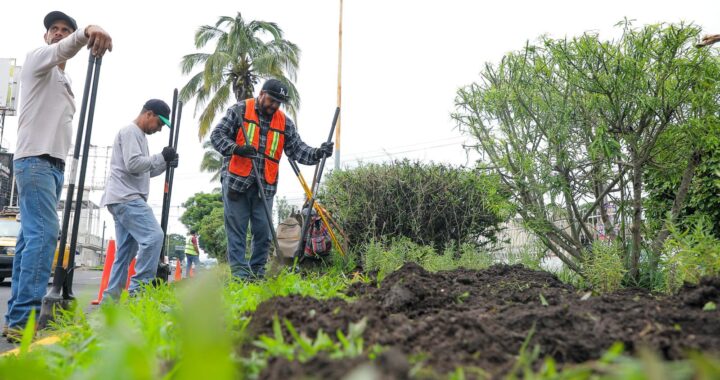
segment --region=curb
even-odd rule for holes
[[[27,351],[30,351],[37,346],[41,346],[50,345],[60,342],[60,337],[56,335],[50,335],[52,336],[45,337],[39,340],[32,343]],[[1,353],[0,352],[0,357],[5,356],[13,355],[17,355],[20,353],[20,349],[18,346],[17,348]]]

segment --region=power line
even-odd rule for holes
[[[450,146],[456,144],[460,144],[466,141],[466,138],[461,136],[457,136],[448,138],[399,146],[354,153],[348,154],[352,157],[362,156],[367,157],[384,156],[390,153],[387,152],[400,150],[389,155],[418,151],[429,149],[433,149],[439,147]],[[352,158],[350,159],[345,159],[342,161],[354,161],[358,158]]]

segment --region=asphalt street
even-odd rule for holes
[[[81,269],[76,271],[73,281],[73,291],[82,308],[86,310],[90,309],[90,301],[97,298],[102,272],[94,270],[83,270]],[[8,278],[0,286],[0,309],[3,318],[7,311],[7,303],[10,297],[11,289],[11,282]],[[15,348],[16,346],[7,342],[3,337],[0,341],[0,352],[4,352]]]

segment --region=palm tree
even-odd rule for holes
[[[203,144],[203,148],[205,149],[202,160],[200,164],[200,170],[204,172],[212,173],[213,175],[210,181],[218,181],[220,177],[221,170],[223,161],[223,157],[220,153],[216,151],[212,145],[210,140],[206,140]]]
[[[196,99],[195,112],[201,111],[198,135],[201,140],[206,136],[217,114],[223,112],[230,99],[230,94],[234,95],[233,101],[239,101],[253,96],[255,85],[263,78],[275,78],[283,82],[288,86],[290,100],[286,105],[288,112],[294,116],[300,104],[300,99],[296,89],[292,82],[296,79],[296,74],[299,62],[300,50],[295,44],[283,38],[283,32],[276,23],[261,21],[245,21],[239,12],[236,17],[221,16],[214,26],[206,25],[199,28],[195,35],[195,46],[199,49],[203,48],[211,41],[217,41],[213,53],[195,53],[184,56],[181,63],[182,74],[190,74],[196,66],[202,66],[202,70],[191,77],[180,93],[180,98],[184,103],[192,98]]]

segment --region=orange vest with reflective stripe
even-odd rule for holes
[[[276,184],[279,164],[284,147],[285,129],[286,118],[283,112],[278,109],[273,116],[266,136],[264,156],[264,178],[266,183],[271,185]],[[258,116],[255,110],[255,98],[245,99],[245,113],[243,119],[243,126],[252,145],[259,150],[259,143],[260,125]],[[252,167],[252,159],[245,157],[233,154],[230,162],[229,169],[230,173],[240,176],[246,177],[250,174]],[[245,145],[245,139],[242,131],[238,130],[235,142],[239,145]]]

